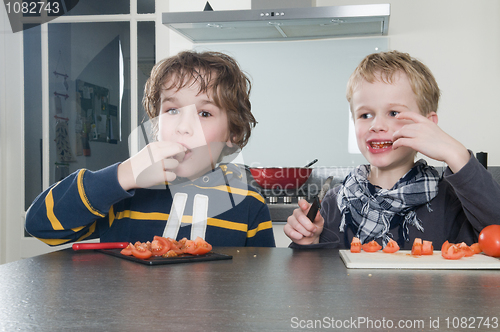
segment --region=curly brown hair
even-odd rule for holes
[[[396,50],[392,51],[370,54],[363,59],[351,76],[348,83],[346,97],[350,104],[352,103],[352,96],[356,88],[361,81],[365,80],[370,83],[380,79],[386,83],[392,83],[395,74],[402,72],[407,75],[409,81],[412,89],[416,97],[417,103],[421,113],[425,116],[433,112],[437,112],[440,95],[440,90],[434,77],[428,67],[418,60],[412,57],[407,53],[403,53]]]
[[[144,92],[143,103],[144,108],[150,119],[158,118],[161,109],[160,96],[163,89],[181,89],[195,82],[199,83],[200,93],[205,93],[213,99],[215,105],[226,112],[228,120],[228,126],[231,142],[242,149],[248,142],[252,129],[257,123],[251,111],[251,105],[249,97],[251,89],[251,81],[232,57],[220,52],[206,52],[184,51],[176,55],[162,60],[153,67],[150,77],[146,83]],[[155,125],[154,130],[158,130]]]

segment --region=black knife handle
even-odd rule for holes
[[[320,201],[318,197],[319,196],[316,196],[307,214],[307,217],[312,221],[310,222],[314,222],[314,220],[320,207]]]

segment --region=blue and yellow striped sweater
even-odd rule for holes
[[[49,245],[58,245],[71,242],[97,238],[104,242],[128,241],[151,241],[155,235],[175,234],[177,239],[203,234],[206,241],[215,246],[260,246],[273,247],[275,244],[269,211],[264,199],[256,190],[241,180],[241,173],[238,167],[230,164],[221,166],[194,181],[175,181],[167,186],[151,189],[138,189],[127,192],[122,189],[117,180],[117,164],[95,172],[83,169],[77,171],[47,189],[37,197],[28,211],[26,219],[26,231]],[[175,226],[175,215],[180,215]]]

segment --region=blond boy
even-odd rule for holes
[[[305,216],[310,206],[306,201],[299,202],[299,207],[288,219],[284,232],[293,241],[292,248],[303,245],[328,246],[338,246],[348,248],[354,235],[364,243],[375,240],[384,245],[392,238],[403,248],[410,249],[415,237],[431,241],[437,249],[446,241],[472,243],[477,242],[477,234],[487,225],[500,222],[500,209],[495,207],[500,198],[500,187],[487,171],[461,143],[446,133],[437,125],[438,119],[437,112],[440,93],[438,86],[430,70],[419,61],[404,53],[392,51],[373,54],[366,57],[355,70],[348,83],[347,96],[353,117],[358,148],[370,164],[357,166],[346,178],[341,186],[329,191],[323,200],[321,209],[313,223]],[[415,161],[417,152],[448,165],[442,177],[423,160]]]

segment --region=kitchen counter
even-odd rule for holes
[[[385,270],[347,269],[335,249],[306,250],[300,251],[284,248],[215,248],[216,252],[232,255],[232,260],[178,264],[172,265],[148,266],[93,251],[77,252],[67,249],[6,264],[0,266],[0,295],[0,330],[67,331],[268,331],[315,330],[328,329],[336,325],[338,330],[372,331],[376,329],[422,330],[426,331],[435,328],[439,330],[498,330],[500,313],[500,284],[499,271],[483,270]],[[485,325],[487,317],[489,328]]]

